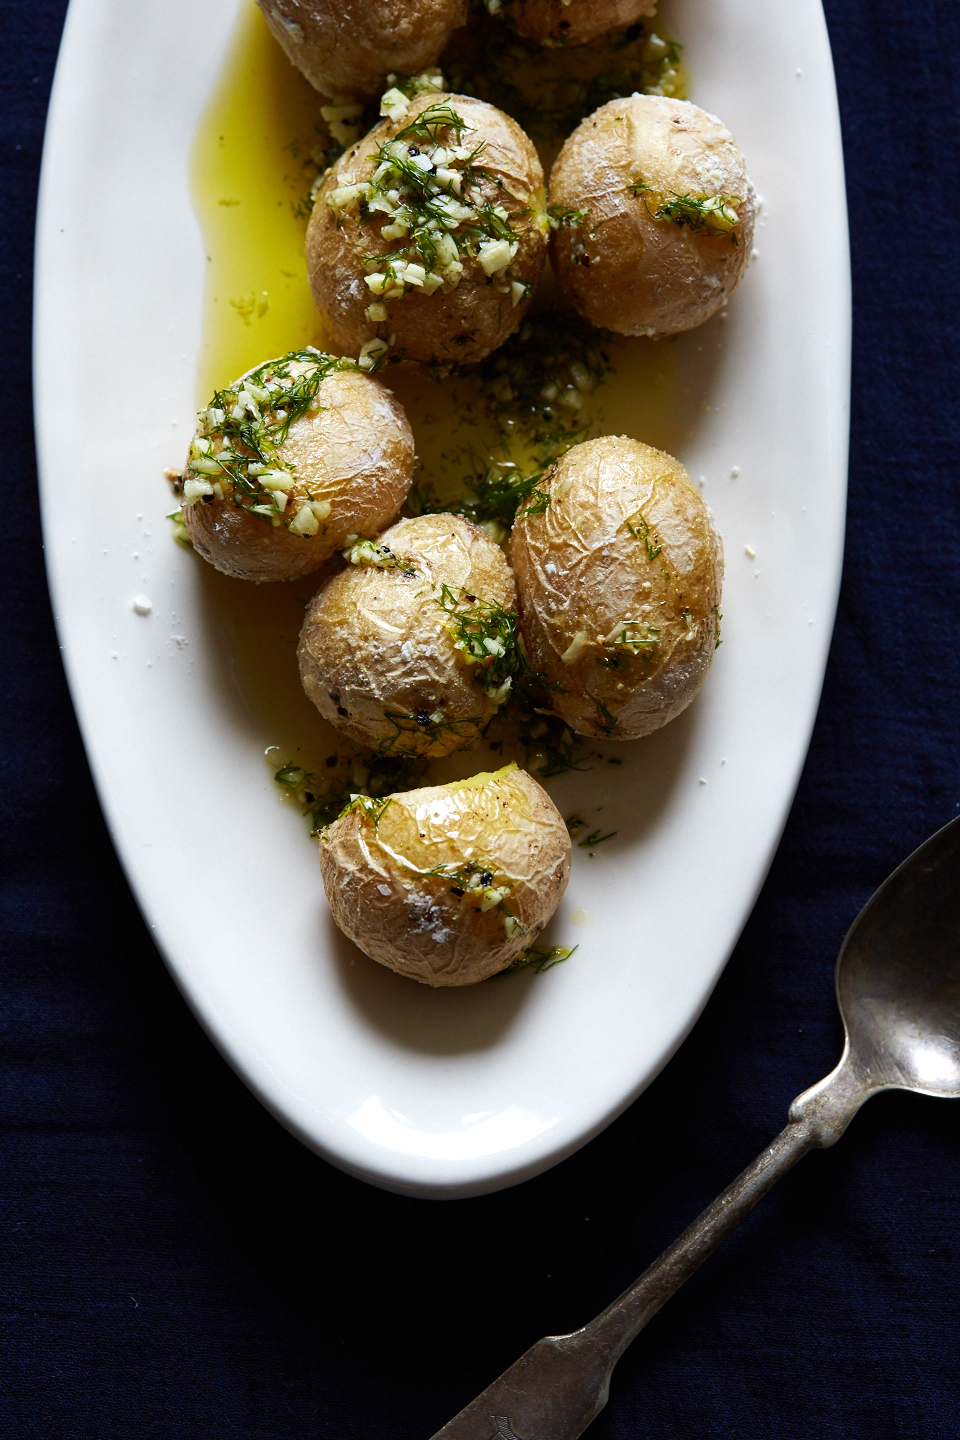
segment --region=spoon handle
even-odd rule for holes
[[[541,1339],[470,1404],[435,1435],[432,1440],[576,1440],[606,1404],[612,1368],[641,1329],[788,1170],[811,1149],[823,1142],[817,1122],[807,1117],[791,1120],[783,1131],[626,1291],[589,1324],[572,1334]]]

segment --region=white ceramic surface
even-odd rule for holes
[[[678,342],[702,356],[700,421],[682,456],[718,515],[727,550],[723,643],[702,696],[681,719],[639,746],[607,747],[625,761],[552,786],[563,813],[578,806],[620,832],[589,860],[582,849],[551,938],[581,945],[574,959],[542,976],[504,977],[474,990],[430,992],[368,963],[334,932],[300,817],[279,804],[259,755],[271,740],[238,696],[197,575],[198,561],[170,541],[161,471],[181,458],[192,419],[205,255],[188,193],[188,148],[232,33],[235,0],[71,0],[53,97],[44,159],[37,255],[36,372],[44,531],[53,601],[72,692],[111,833],[153,934],[195,1012],[236,1070],[285,1125],[333,1163],[380,1186],[420,1196],[454,1197],[491,1191],[542,1171],[595,1135],[647,1085],[694,1024],[752,907],[788,811],[816,712],[836,601],[842,554],[848,417],[849,281],[842,157],[831,59],[819,0],[675,0],[669,17],[686,44],[697,102],[723,116],[740,140],[765,203],[756,240],[758,256],[724,320]],[[133,611],[136,595],[151,599],[148,616]]]

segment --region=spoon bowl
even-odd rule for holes
[[[846,1034],[843,1056],[833,1072],[794,1100],[785,1130],[613,1304],[578,1332],[541,1339],[434,1436],[432,1440],[577,1440],[607,1402],[611,1372],[619,1357],[648,1321],[793,1164],[811,1149],[834,1144],[866,1099],[880,1090],[898,1088],[945,1098],[960,1098],[960,816],[922,845],[885,881],[860,912],[842,945],[836,968],[836,992]]]
[[[901,1088],[944,1098],[960,1097],[960,818],[947,825],[910,856],[879,888],[855,920],[839,954],[835,989],[848,1040],[843,1063],[854,1065],[870,1094],[882,1088]]]

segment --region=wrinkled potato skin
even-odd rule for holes
[[[565,5],[564,0],[514,0],[503,13],[515,29],[526,38],[547,46],[568,45],[581,45],[614,28],[630,25],[654,8],[652,0],[570,0]]]
[[[245,512],[229,498],[183,507],[184,522],[196,551],[225,574],[256,582],[288,580],[316,571],[341,547],[349,534],[375,536],[396,516],[410,489],[415,465],[414,440],[405,413],[386,386],[360,373],[333,372],[322,381],[318,392],[322,408],[314,415],[306,414],[293,424],[279,455],[296,464],[298,481],[290,490],[289,513],[309,487],[316,499],[331,502],[331,516],[314,537],[299,537],[282,525],[275,527]],[[193,474],[187,466],[184,479]]]
[[[751,255],[757,202],[741,153],[731,133],[715,118],[686,101],[636,95],[604,104],[567,138],[550,176],[550,203],[590,213],[582,226],[557,230],[552,239],[552,262],[562,291],[589,322],[622,334],[663,337],[696,327],[716,312],[735,288]],[[642,196],[632,195],[627,187],[641,177],[659,194],[739,197],[739,224],[727,235],[714,235],[652,218]]]
[[[607,437],[579,444],[564,455],[546,481],[552,497],[544,513],[520,519],[513,531],[510,556],[518,588],[521,630],[532,667],[564,690],[552,698],[553,709],[578,734],[630,740],[651,733],[679,714],[695,698],[711,664],[718,634],[723,562],[721,541],[702,498],[681,465],[669,455],[626,437]],[[623,671],[604,663],[619,654],[615,648],[599,643],[627,614],[660,631],[650,660],[634,654]],[[663,548],[652,560],[645,544],[625,527],[641,513],[648,526],[651,549]],[[571,664],[561,659],[579,632],[585,632],[588,642]]]
[[[326,720],[356,741],[388,754],[441,756],[474,743],[498,708],[476,681],[477,669],[454,644],[438,599],[440,584],[517,611],[515,582],[501,550],[475,524],[455,515],[441,514],[401,520],[379,538],[398,558],[411,561],[417,572],[411,576],[399,570],[353,565],[326,580],[308,607],[298,649],[301,678],[306,693]],[[441,710],[447,719],[443,725],[418,726],[415,716]]]
[[[342,351],[357,355],[362,344],[376,335],[376,326],[365,319],[365,311],[373,297],[364,281],[363,255],[389,252],[397,244],[380,239],[384,215],[363,220],[357,209],[340,217],[340,229],[326,198],[346,174],[356,182],[369,181],[376,168],[375,151],[431,104],[448,102],[473,129],[464,133],[464,143],[485,142],[477,166],[490,175],[489,198],[505,207],[520,247],[510,267],[510,276],[535,288],[546,256],[543,173],[533,143],[512,119],[487,103],[468,97],[440,93],[416,97],[402,122],[383,121],[332,165],[319,189],[307,233],[307,266],[314,300]],[[388,330],[396,335],[394,348],[410,359],[430,363],[479,362],[517,329],[531,301],[523,299],[514,307],[476,263],[466,263],[459,285],[450,292],[442,289],[429,296],[410,292],[388,305]]]
[[[536,939],[554,913],[569,879],[571,845],[564,821],[543,788],[525,771],[509,768],[493,775],[474,777],[483,784],[433,786],[395,795],[377,823],[355,810],[341,817],[321,834],[320,845],[321,871],[328,902],[339,928],[371,958],[401,974],[435,987],[475,984],[502,970]],[[454,869],[472,860],[490,867],[498,883],[510,883],[506,904],[523,928],[508,939],[500,910],[480,911],[475,902],[452,893],[450,879],[424,873],[441,865]]]
[[[468,0],[258,0],[268,25],[283,50],[316,89],[328,97],[367,98],[382,88],[382,79],[390,72],[416,74],[434,63],[453,31],[467,22]]]

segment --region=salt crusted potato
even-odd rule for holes
[[[479,361],[499,345],[520,325],[545,260],[547,232],[543,174],[533,143],[512,119],[488,103],[468,97],[443,93],[397,100],[396,118],[384,120],[333,164],[318,189],[307,235],[307,261],[312,294],[338,345],[370,368],[389,348],[414,360],[440,364]]]
[[[378,800],[360,796],[320,836],[321,872],[328,901],[338,927],[371,958],[402,974],[433,986],[472,985],[504,969],[537,937],[552,916],[567,886],[572,848],[565,824],[548,795],[529,774],[512,766],[442,786],[430,786]]]
[[[265,363],[221,393],[201,415],[178,486],[186,531],[196,550],[223,573],[257,582],[292,579],[318,569],[353,536],[377,533],[394,518],[409,492],[415,461],[413,437],[405,413],[388,389],[352,364],[308,349]]]
[[[556,229],[552,244],[552,260],[561,289],[589,322],[622,334],[661,337],[699,326],[720,308],[739,281],[751,252],[757,202],[741,151],[724,124],[688,101],[636,95],[601,106],[567,138],[550,176],[550,203]]]
[[[417,73],[435,62],[454,29],[467,23],[468,0],[258,0],[268,25],[288,57],[318,91],[330,97],[361,98],[375,94],[388,72]]]
[[[581,45],[614,28],[630,25],[654,8],[654,0],[513,0],[502,12],[515,29],[525,37],[547,46]]]
[[[553,687],[552,708],[578,734],[627,740],[645,735],[669,722],[692,701],[706,677],[718,641],[723,563],[721,541],[702,498],[681,465],[669,455],[627,437],[606,437],[579,444],[566,453],[541,483],[549,490],[550,502],[540,514],[526,513],[513,529],[510,556],[518,588],[521,632],[531,665]]]
[[[297,653],[304,690],[326,720],[358,742],[375,748],[380,754],[441,756],[473,744],[509,694],[516,653],[516,593],[513,578],[502,552],[475,524],[453,514],[437,514],[402,520],[373,542],[354,546],[351,566],[323,583],[307,610]]]

